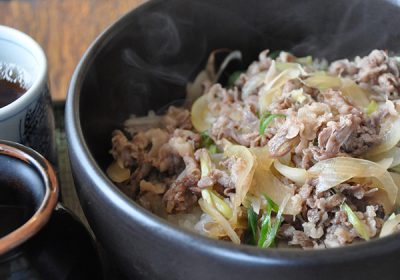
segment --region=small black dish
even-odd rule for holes
[[[84,279],[102,279],[102,272],[97,252],[93,240],[87,230],[74,215],[57,202],[58,194],[58,185],[55,173],[49,162],[36,152],[31,149],[16,143],[0,140],[0,275],[0,279],[63,279],[67,280]]]

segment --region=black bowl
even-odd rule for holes
[[[71,82],[66,106],[66,125],[72,166],[80,199],[90,224],[98,239],[128,277],[142,279],[260,279],[375,279],[398,279],[397,271],[400,264],[400,238],[398,234],[385,238],[342,248],[310,251],[266,249],[262,250],[244,245],[240,246],[195,235],[176,227],[144,210],[117,189],[103,172],[112,159],[109,154],[111,131],[119,127],[130,114],[144,115],[149,109],[157,110],[174,100],[184,98],[186,84],[202,68],[209,53],[216,48],[240,49],[244,55],[244,65],[257,58],[257,54],[265,48],[290,50],[299,55],[309,54],[330,59],[367,54],[372,48],[381,48],[396,51],[400,50],[400,9],[389,2],[364,0],[316,1],[256,1],[208,0],[188,1],[168,0],[164,1],[151,1],[121,18],[101,35],[87,51],[77,68]]]

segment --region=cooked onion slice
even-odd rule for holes
[[[203,211],[213,218],[215,222],[217,222],[224,230],[227,235],[234,243],[239,244],[241,242],[239,237],[232,227],[230,223],[226,220],[222,214],[210,204],[202,199],[199,199],[198,203]]]
[[[211,125],[211,124],[208,117],[209,111],[208,107],[207,96],[203,95],[197,99],[193,104],[191,111],[191,120],[194,127],[198,132],[202,132],[207,130]]]
[[[390,165],[389,168],[393,168],[399,165],[400,165],[400,148],[398,147],[393,147],[393,148],[389,150],[373,156],[366,158],[369,160],[373,161],[377,163],[382,163],[383,160],[391,159],[392,160]]]
[[[129,179],[130,177],[130,170],[126,168],[120,167],[120,165],[116,162],[118,161],[114,161],[114,162],[110,164],[106,171],[106,172],[108,176],[112,181],[117,183],[121,183]]]
[[[294,182],[300,186],[302,186],[305,182],[307,178],[307,172],[305,169],[299,168],[290,167],[279,162],[281,161],[277,160],[275,161],[274,162],[274,166],[278,172],[282,174],[285,177],[289,179]]]
[[[393,172],[389,172],[393,180],[397,186],[399,189],[400,187],[400,174]],[[397,194],[396,205],[399,206],[400,204],[400,190]]]
[[[380,236],[378,237],[384,237],[389,235],[397,231],[398,231],[398,226],[400,223],[400,215],[394,215],[396,216],[392,216],[384,223],[380,233]]]
[[[250,148],[250,150],[255,156],[257,163],[257,168],[260,168],[264,170],[269,170],[271,166],[275,159],[270,156],[268,145],[263,147],[258,147]]]
[[[240,158],[244,164],[242,169],[236,175],[236,192],[233,197],[233,201],[234,213],[232,218],[235,221],[237,217],[238,209],[243,202],[252,182],[254,171],[257,165],[255,157],[249,149],[243,146],[239,145],[226,145],[224,152],[225,157],[233,157]]]
[[[200,192],[202,193],[202,198],[208,203],[216,208],[220,213],[224,215],[225,218],[230,219],[232,216],[232,210],[228,203],[217,193],[213,190],[208,189],[204,189]]]
[[[387,151],[391,149],[397,145],[399,143],[400,139],[400,118],[397,118],[392,122],[389,122],[394,124],[387,130],[387,131],[383,138],[383,140],[379,145],[375,146],[366,152],[365,157],[371,157]]]
[[[342,92],[343,96],[346,96],[352,104],[360,108],[367,108],[370,102],[368,98],[370,94],[367,90],[360,87],[356,83],[349,79],[342,79],[336,76],[330,76],[325,73],[317,73],[312,75],[302,82],[309,87],[316,88],[320,90],[325,90],[330,88],[334,89],[338,89]]]
[[[348,97],[350,102],[354,105],[360,108],[367,108],[370,102],[368,97],[370,94],[367,90],[362,88],[359,86],[353,81],[349,79],[342,79],[342,85],[341,89],[340,89],[343,95],[344,96]]]
[[[304,71],[298,63],[296,67],[287,69],[283,71],[278,75],[271,81],[261,88],[259,92],[260,99],[259,100],[259,105],[261,113],[268,111],[268,106],[272,103],[273,99],[281,94],[282,90],[281,89],[284,84],[288,81],[299,77]]]
[[[250,192],[256,197],[262,197],[265,195],[269,197],[278,204],[282,204],[287,196],[291,197],[290,198],[284,210],[284,214],[293,215],[297,215],[301,210],[301,205],[297,205],[296,201],[293,197],[294,191],[293,189],[283,184],[279,179],[275,177],[271,171],[267,171],[260,168],[256,168],[254,175],[254,187],[252,187]]]
[[[374,162],[362,159],[345,157],[339,157],[320,161],[308,170],[309,176],[314,177],[318,177],[317,190],[319,192],[325,191],[352,178],[357,178],[372,177],[376,178],[379,183],[377,187],[384,189],[388,195],[391,205],[394,206],[398,192],[398,188],[387,170],[380,165]]]
[[[335,76],[330,76],[323,72],[324,73],[318,72],[320,73],[313,74],[309,77],[307,79],[303,80],[303,82],[306,86],[323,90],[330,88],[339,89],[342,85],[342,83],[340,78]]]

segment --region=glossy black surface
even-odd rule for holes
[[[0,256],[0,279],[19,280],[31,279],[52,280],[73,280],[102,279],[103,274],[97,250],[93,240],[86,228],[72,213],[58,204],[51,215],[50,219],[39,232],[14,249]],[[4,154],[0,154],[0,234],[5,235],[25,223],[37,211],[45,196],[45,191],[44,179],[36,167],[21,160]],[[43,158],[33,151],[21,145],[0,140],[0,143],[15,147],[25,152],[42,165]]]
[[[398,279],[397,268],[400,264],[400,235],[342,248],[312,251],[288,250],[261,250],[247,246],[237,246],[204,238],[176,228],[139,207],[125,196],[108,180],[103,171],[111,159],[109,154],[111,131],[119,127],[130,114],[143,115],[150,109],[156,110],[174,100],[183,98],[186,83],[201,69],[210,51],[219,48],[241,49],[245,65],[257,58],[258,53],[265,48],[290,50],[299,55],[311,54],[315,57],[324,57],[331,59],[367,54],[373,47],[400,51],[400,9],[386,1],[280,1],[276,0],[266,1],[213,1],[209,0],[187,1],[169,0],[163,1],[151,1],[121,19],[99,37],[84,56],[72,79],[67,100],[66,121],[70,154],[79,196],[85,212],[96,235],[105,248],[130,278],[149,279],[305,279]]]
[[[1,156],[0,165],[1,174],[0,179],[0,238],[4,236],[20,226],[28,220],[38,208],[45,191],[42,179],[33,167],[29,165],[21,164],[20,160],[7,156]]]
[[[22,246],[6,256],[0,256],[0,279],[8,279],[23,280],[27,279],[38,280],[52,280],[56,279],[73,280],[102,279],[102,269],[94,242],[84,226],[66,209],[59,207],[53,214],[47,225],[35,236]]]

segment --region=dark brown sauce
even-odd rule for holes
[[[0,203],[0,238],[3,237],[18,228],[25,223],[28,219],[28,208],[20,205],[1,205]]]
[[[27,90],[18,83],[11,82],[7,80],[3,79],[0,79],[0,108],[1,108],[11,103],[23,95]]]

